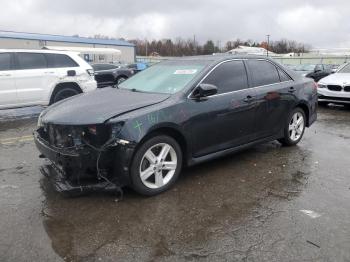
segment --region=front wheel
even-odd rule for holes
[[[306,123],[306,119],[304,111],[300,108],[295,108],[291,113],[288,118],[288,120],[285,126],[284,131],[284,137],[278,140],[281,143],[286,146],[292,146],[298,144],[302,138],[305,130]]]
[[[179,176],[182,165],[182,152],[178,143],[171,137],[164,135],[159,135],[151,138],[141,145],[136,152],[131,167],[131,172],[132,186],[134,190],[143,195],[152,196],[168,190],[175,182]]]

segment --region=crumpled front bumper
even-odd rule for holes
[[[134,145],[117,145],[106,154],[107,159],[111,166],[110,167],[111,173],[106,175],[109,181],[102,179],[97,176],[97,159],[98,153],[87,146],[83,146],[79,148],[68,150],[54,147],[48,144],[45,140],[40,137],[39,133],[35,130],[34,135],[34,139],[36,146],[41,153],[43,158],[50,160],[51,164],[42,166],[40,171],[47,177],[48,177],[58,192],[74,195],[84,193],[99,191],[111,191],[120,189],[120,187],[130,184],[129,168],[134,150]],[[74,175],[75,177],[79,177],[78,182],[70,180],[70,175]],[[91,170],[96,172],[95,174],[91,174]],[[88,169],[90,172],[86,173]],[[73,174],[66,173],[68,172]]]

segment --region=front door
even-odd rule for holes
[[[253,89],[248,89],[248,83],[246,69],[242,60],[233,60],[227,61],[217,66],[202,82],[202,83],[215,85],[218,89],[218,93],[203,100],[190,99],[189,102],[194,113],[191,123],[192,143],[194,156],[199,157],[211,153],[237,146],[248,142],[252,139],[254,123],[255,101],[255,94]]]

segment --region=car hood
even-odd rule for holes
[[[159,103],[167,99],[171,95],[165,94],[160,94],[136,92],[121,89],[109,88],[104,88],[88,93],[69,98],[51,106],[44,111],[41,116],[41,121],[44,123],[51,123],[63,125],[78,125],[101,124],[109,119],[134,110]]]
[[[343,85],[350,84],[350,73],[335,73],[321,79],[319,83],[322,84],[336,84]]]

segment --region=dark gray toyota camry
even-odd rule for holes
[[[39,117],[38,128],[34,134],[36,145],[43,157],[50,160],[50,164],[42,167],[41,172],[49,177],[58,191],[71,193],[101,190],[115,190],[124,186],[129,186],[143,195],[154,195],[169,189],[178,178],[182,168],[238,151],[259,143],[276,140],[287,146],[296,145],[302,138],[306,127],[310,126],[317,118],[317,93],[316,86],[312,80],[296,75],[276,62],[265,57],[247,56],[206,56],[169,60],[155,65],[120,84],[117,88],[108,88],[66,99],[46,109]]]

